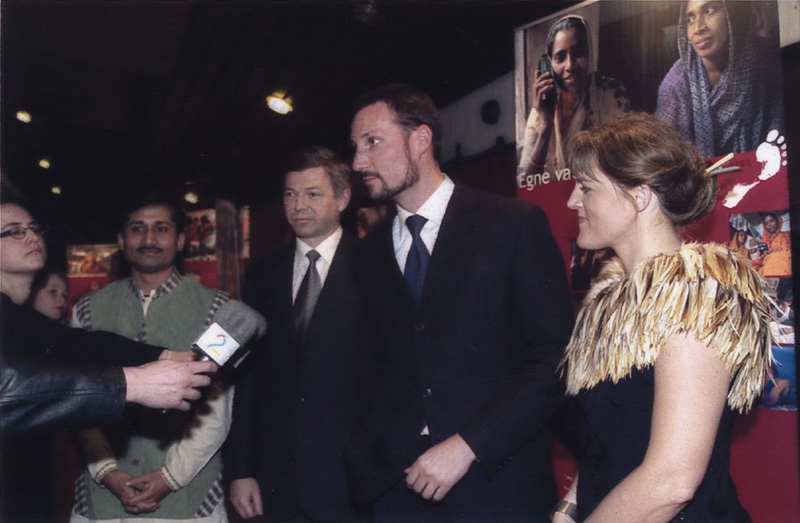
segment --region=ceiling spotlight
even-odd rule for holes
[[[184,200],[189,203],[192,204],[197,204],[199,200],[198,194],[197,193],[193,191],[188,191],[184,196]]]
[[[38,163],[39,167],[40,167],[44,169],[48,169],[52,166],[51,165],[49,160],[45,158],[41,158]]]
[[[275,93],[266,97],[268,107],[275,112],[283,115],[287,114],[293,110],[291,99],[279,93]]]
[[[51,193],[55,195],[60,195],[61,193],[61,187],[59,186],[55,186],[51,187]]]
[[[32,120],[31,114],[26,111],[22,110],[18,111],[17,110],[16,116],[17,120],[24,123],[30,123]]]

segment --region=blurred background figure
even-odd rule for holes
[[[55,267],[47,266],[37,273],[31,285],[31,293],[26,304],[48,317],[61,323],[66,323],[67,319],[69,283],[65,272]]]

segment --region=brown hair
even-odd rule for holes
[[[381,102],[386,103],[396,114],[396,123],[410,132],[422,125],[426,125],[431,129],[433,137],[432,143],[434,159],[438,162],[441,156],[443,133],[440,115],[431,98],[425,93],[411,86],[402,84],[389,84],[374,89],[365,93],[356,99],[353,106],[353,114],[371,105]]]
[[[31,284],[29,297],[26,301],[26,305],[33,307],[37,296],[40,291],[45,288],[51,276],[56,276],[62,280],[67,288],[69,288],[69,281],[66,273],[59,268],[52,266],[45,266],[45,267],[36,272]]]
[[[323,168],[328,176],[336,196],[340,196],[345,190],[350,189],[350,168],[335,152],[325,147],[319,146],[310,146],[298,150],[289,155],[283,166],[283,170],[284,176],[290,172],[301,171],[318,167]]]
[[[685,226],[700,219],[712,209],[715,203],[718,189],[716,180],[707,174],[704,163],[696,147],[684,139],[675,129],[647,113],[631,113],[603,126],[578,133],[568,144],[566,155],[571,172],[576,175],[597,179],[593,172],[598,169],[622,187],[631,188],[647,184],[657,196],[662,210],[675,226]]]

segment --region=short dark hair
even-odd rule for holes
[[[388,84],[369,91],[358,97],[354,102],[353,111],[354,115],[362,109],[379,102],[386,103],[396,114],[396,123],[405,128],[410,132],[422,125],[426,125],[431,129],[433,136],[433,154],[436,161],[440,160],[442,148],[443,133],[440,115],[431,98],[425,93],[411,86],[403,84]]]
[[[630,113],[605,125],[580,132],[571,139],[566,150],[566,156],[572,176],[583,176],[593,179],[598,168],[613,182],[627,188],[648,185],[657,197],[662,210],[675,226],[684,226],[699,220],[714,207],[718,190],[717,180],[706,172],[705,164],[697,148],[682,137],[676,129],[648,113]]]
[[[351,171],[349,165],[345,162],[332,150],[322,146],[308,146],[295,151],[291,153],[284,163],[283,169],[284,179],[289,172],[301,171],[314,168],[323,168],[326,173],[333,188],[335,196],[339,196],[346,190],[350,189],[350,175]]]
[[[123,207],[118,226],[118,231],[124,234],[125,227],[131,216],[136,212],[146,207],[155,206],[162,206],[169,209],[172,220],[176,227],[177,234],[183,233],[186,223],[186,216],[174,197],[164,192],[156,190],[140,193],[136,193],[127,200]]]

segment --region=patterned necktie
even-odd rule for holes
[[[416,303],[420,303],[425,277],[430,255],[424,243],[421,238],[420,233],[427,219],[419,215],[412,215],[407,218],[405,223],[411,233],[412,239],[412,244],[406,262],[404,272],[404,276],[409,286]]]
[[[299,288],[294,305],[294,316],[295,328],[299,339],[303,340],[305,332],[309,324],[318,298],[321,290],[321,282],[319,273],[316,266],[316,262],[320,258],[320,254],[315,250],[310,250],[306,255],[310,262],[309,266]]]

